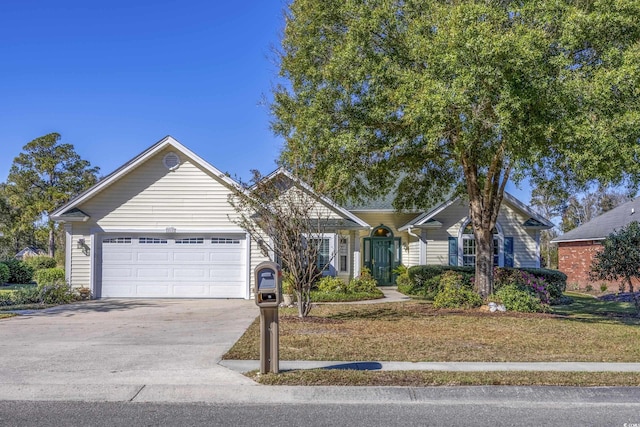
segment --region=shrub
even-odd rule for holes
[[[4,284],[8,282],[10,277],[10,272],[9,268],[6,264],[2,263],[0,263],[0,285]]]
[[[29,257],[24,260],[24,263],[31,267],[35,271],[43,269],[55,268],[58,265],[55,259],[51,257],[42,255],[35,256]]]
[[[471,308],[480,306],[483,303],[481,297],[466,285],[462,274],[451,271],[446,271],[442,276],[440,282],[441,291],[435,296],[433,305],[437,308]]]
[[[550,304],[550,295],[548,289],[548,285],[544,279],[519,269],[499,268],[494,269],[494,292],[505,286],[512,285],[516,286],[520,290],[529,292],[534,296],[539,299],[542,304]]]
[[[544,279],[547,284],[547,289],[549,292],[551,300],[560,299],[567,288],[567,275],[557,270],[538,268],[520,268],[519,270],[532,274],[537,277]]]
[[[367,268],[363,268],[360,275],[358,277],[352,278],[348,285],[348,293],[375,293],[378,291],[377,286],[377,282],[372,276],[370,272]]]
[[[337,277],[330,276],[326,276],[321,278],[318,282],[317,287],[319,292],[328,293],[347,293],[348,289],[347,284],[341,279]]]
[[[411,267],[408,269],[408,273],[412,281],[416,286],[421,287],[422,284],[433,277],[440,276],[447,271],[452,271],[463,274],[464,277],[472,277],[475,273],[475,267],[448,266],[446,265],[420,265]]]
[[[393,270],[393,272],[396,278],[396,285],[400,288],[406,288],[410,287],[412,283],[408,273],[408,269],[405,265],[401,265]]]
[[[9,268],[10,275],[8,283],[17,284],[26,284],[31,282],[33,274],[33,269],[22,261],[15,259],[11,259],[2,262]]]
[[[475,273],[474,267],[463,267],[439,265],[421,265],[408,268],[408,273],[411,284],[405,288],[398,290],[408,295],[419,296],[428,299],[433,299],[442,289],[440,284],[443,273],[450,271],[455,272],[461,275],[465,287],[471,290],[473,289],[472,279]]]
[[[66,304],[75,300],[76,296],[71,287],[63,281],[57,281],[57,282],[40,287],[39,298],[43,304]]]
[[[40,292],[37,286],[29,286],[28,287],[24,287],[17,290],[12,293],[12,304],[20,305],[23,304],[32,304],[40,302]]]
[[[4,306],[8,306],[14,304],[14,292],[3,292],[1,293],[0,294],[0,307]]]
[[[34,279],[40,288],[46,285],[51,285],[57,282],[65,282],[65,270],[58,268],[47,268],[39,270],[34,273]]]
[[[503,304],[507,310],[521,312],[542,312],[546,310],[546,307],[541,303],[539,299],[526,290],[520,289],[516,284],[508,284],[503,286],[494,293],[492,299],[496,299]]]

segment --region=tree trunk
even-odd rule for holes
[[[475,283],[476,289],[483,299],[486,299],[493,291],[493,234],[491,230],[479,229],[473,231],[474,232],[476,243],[476,268]]]
[[[296,294],[298,306],[298,314],[299,318],[303,318],[307,317],[311,309],[310,291],[304,290],[296,290]]]

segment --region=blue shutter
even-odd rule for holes
[[[449,265],[453,266],[457,266],[458,264],[458,239],[455,237],[450,237],[448,238],[449,246]]]
[[[504,240],[504,266],[507,267],[514,267],[514,262],[513,247],[514,243],[513,241],[513,237],[505,237]]]

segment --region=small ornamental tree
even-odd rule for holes
[[[291,279],[298,303],[298,314],[300,318],[306,317],[311,309],[310,293],[312,284],[323,276],[322,267],[328,266],[336,253],[329,253],[327,247],[322,247],[329,222],[329,209],[323,209],[319,197],[304,184],[284,171],[263,178],[258,171],[253,171],[253,177],[250,184],[234,189],[229,198],[229,202],[237,213],[237,217],[231,219],[250,234],[251,238],[256,242],[263,255],[279,263]]]
[[[603,249],[595,255],[591,268],[591,280],[605,280],[616,281],[621,279],[624,288],[625,283],[629,291],[633,295],[637,315],[640,316],[640,302],[637,295],[634,291],[632,279],[640,279],[640,224],[635,221],[609,235],[603,242]]]

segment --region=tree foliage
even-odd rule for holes
[[[89,162],[81,158],[75,151],[73,145],[59,142],[61,137],[58,133],[51,133],[33,140],[23,147],[23,152],[16,157],[10,170],[5,189],[9,204],[16,210],[19,216],[16,221],[17,230],[25,230],[44,221],[49,232],[48,245],[49,255],[54,257],[55,245],[55,223],[49,218],[49,214],[58,207],[67,202],[73,197],[96,183],[99,167],[91,167]]]
[[[640,302],[638,296],[634,291],[633,279],[637,280],[640,279],[640,224],[636,221],[633,222],[611,234],[603,241],[603,249],[595,255],[591,268],[591,280],[604,280],[613,281],[622,280],[622,288],[626,285],[630,293],[632,293],[638,315],[640,316]]]
[[[562,213],[561,230],[567,232],[616,207],[632,199],[630,195],[611,190],[609,191],[601,188],[593,192],[588,192],[582,195],[572,195],[567,198],[563,207]]]
[[[558,188],[582,188],[594,179],[610,184],[636,183],[640,175],[638,138],[640,134],[639,92],[636,84],[640,79],[640,0],[563,1],[510,1],[476,0],[453,2],[434,0],[293,0],[289,6],[282,44],[280,71],[286,81],[274,90],[274,131],[286,139],[281,161],[338,201],[377,196],[397,188],[396,208],[425,208],[452,194],[467,194],[477,247],[476,283],[484,297],[492,291],[492,234],[507,181],[531,175],[535,181],[546,181]]]
[[[321,250],[320,243],[329,229],[330,219],[328,210],[320,208],[322,204],[318,196],[294,178],[283,173],[264,178],[255,170],[251,183],[232,190],[228,201],[239,216],[231,219],[249,233],[260,249],[263,255],[268,257],[272,260],[280,263],[287,278],[292,284],[297,297],[299,318],[307,317],[311,309],[311,285],[323,276],[323,271],[317,267]],[[328,265],[335,256],[332,252],[324,252],[322,262]]]

